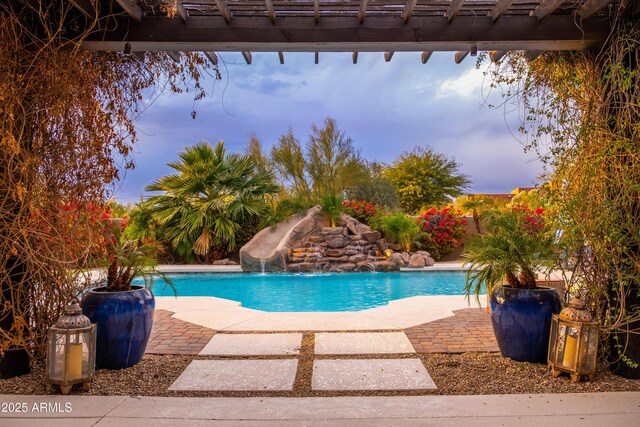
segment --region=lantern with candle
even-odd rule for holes
[[[563,372],[569,373],[573,382],[578,382],[583,375],[592,380],[596,369],[598,338],[598,324],[592,321],[592,317],[586,308],[586,304],[582,300],[575,298],[557,315],[552,316],[548,358],[548,364],[555,378]]]
[[[96,326],[90,323],[89,318],[83,315],[78,300],[74,298],[54,326],[49,329],[48,336],[47,371],[49,384],[58,384],[63,394],[68,394],[74,384],[82,383],[85,390],[89,390],[95,367]]]

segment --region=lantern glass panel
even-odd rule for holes
[[[65,362],[65,349],[66,335],[65,331],[59,330],[53,330],[50,332],[49,343],[49,378],[50,378],[62,381],[63,377],[63,373]]]
[[[555,355],[557,344],[557,340],[558,320],[555,314],[552,319],[551,325],[550,340],[548,352],[548,361],[555,364]]]
[[[581,356],[582,354],[581,371],[588,372],[594,372],[596,363],[598,334],[597,328],[590,326],[583,329],[582,345]]]

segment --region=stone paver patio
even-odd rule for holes
[[[498,351],[488,314],[481,308],[465,308],[461,297],[416,297],[393,301],[389,305],[359,312],[333,313],[269,313],[243,308],[236,302],[214,298],[191,298],[165,299],[156,310],[154,329],[147,353],[187,354],[209,359],[194,359],[168,390],[177,391],[274,392],[310,390],[322,393],[375,391],[412,392],[427,392],[437,389],[418,354],[433,353],[489,352]]]

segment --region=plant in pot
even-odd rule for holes
[[[555,289],[536,286],[536,273],[546,268],[551,268],[555,257],[554,246],[555,234],[545,217],[543,208],[534,210],[523,206],[514,206],[504,211],[494,211],[486,214],[487,233],[474,236],[466,246],[463,255],[467,272],[465,291],[467,298],[474,293],[478,302],[480,294],[484,288],[490,296],[491,318],[493,329],[502,355],[515,360],[542,363],[546,362],[551,316],[559,312],[561,308],[560,298]]]
[[[96,369],[120,369],[130,367],[138,363],[144,354],[152,329],[155,300],[150,288],[155,274],[156,258],[159,248],[157,242],[147,239],[140,241],[127,239],[123,234],[127,219],[120,222],[110,221],[105,225],[105,233],[102,251],[98,264],[106,269],[106,278],[101,278],[99,286],[88,290],[83,296],[81,303],[83,313],[97,326]],[[133,280],[138,277],[144,278],[144,285],[132,285]]]

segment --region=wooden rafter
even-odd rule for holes
[[[96,18],[96,10],[95,6],[91,4],[88,0],[69,0],[70,3],[87,17],[92,20]]]
[[[368,0],[360,0],[360,4],[359,8],[358,17],[359,23],[363,25],[366,14],[366,11]]]
[[[533,17],[534,16],[540,21],[553,12],[564,3],[565,0],[542,0],[538,6],[531,12]]]
[[[183,22],[187,22],[188,17],[188,13],[183,4],[183,1],[179,0],[176,2],[177,12],[178,16],[182,19]]]
[[[320,18],[320,13],[319,0],[314,0],[314,18],[316,25],[319,24]]]
[[[205,55],[213,65],[218,65],[218,58],[215,52],[207,51],[204,52]]]
[[[358,52],[356,51],[355,50],[352,54],[352,60],[353,64],[357,64],[358,58]]]
[[[497,0],[495,6],[489,11],[488,15],[492,18],[493,22],[497,21],[511,6],[514,0]]]
[[[535,60],[536,59],[542,54],[545,52],[542,50],[532,50],[530,51],[526,51],[524,55],[526,59],[530,62]]]
[[[452,0],[450,5],[446,13],[447,20],[450,24],[451,23],[453,19],[454,19],[461,9],[464,3],[464,0]]]
[[[508,52],[506,51],[490,51],[489,54],[490,60],[495,63],[496,62],[497,62]]]
[[[116,0],[117,2],[132,18],[138,22],[142,21],[143,14],[142,10],[138,4],[131,0]]]
[[[394,52],[392,51],[388,52],[385,52],[384,54],[384,58],[385,62],[390,62],[394,54]]]
[[[417,0],[407,0],[405,7],[402,14],[403,20],[405,24],[409,21],[413,13]]]
[[[232,15],[226,0],[215,0],[216,5],[220,13],[227,24],[231,23],[231,19]]]
[[[265,0],[265,3],[267,8],[267,12],[270,20],[272,24],[275,24],[275,20],[276,18],[274,6],[272,0]]]
[[[469,51],[458,51],[455,53],[454,60],[456,64],[460,64],[467,56],[469,53]]]
[[[124,16],[114,17],[113,30],[105,33],[96,32],[83,41],[83,47],[92,50],[122,50],[123,39],[132,43],[133,50],[156,51],[221,51],[299,52],[330,51],[334,52],[435,51],[447,51],[468,50],[470,40],[477,40],[479,50],[580,50],[601,47],[610,32],[610,26],[608,20],[594,19],[586,21],[580,26],[575,25],[575,17],[571,15],[557,15],[553,14],[539,22],[530,16],[505,16],[494,24],[488,16],[459,16],[450,23],[440,17],[413,16],[407,25],[396,26],[388,30],[380,31],[387,19],[370,15],[362,26],[351,16],[337,17],[331,16],[323,17],[321,26],[316,26],[313,16],[299,18],[287,17],[274,26],[266,19],[258,20],[248,17],[234,16],[232,26],[215,16],[205,17],[191,15],[186,23],[163,16],[145,16],[141,23],[129,26],[130,18]]]
[[[252,62],[252,56],[251,52],[246,52],[245,51],[241,52],[242,55],[245,60],[245,61],[249,66]]]
[[[315,64],[319,64],[319,51],[315,51],[314,58],[314,62]]]
[[[280,64],[284,65],[284,53],[281,51],[279,51],[278,54]]]
[[[181,59],[181,53],[179,52],[170,51],[166,51],[167,56],[169,56],[174,62],[179,63]]]
[[[611,2],[611,0],[587,0],[586,2],[579,6],[576,13],[580,18],[585,19],[589,17]]]
[[[421,54],[421,60],[422,64],[426,64],[427,62],[430,58],[433,52],[431,51],[423,51]]]

